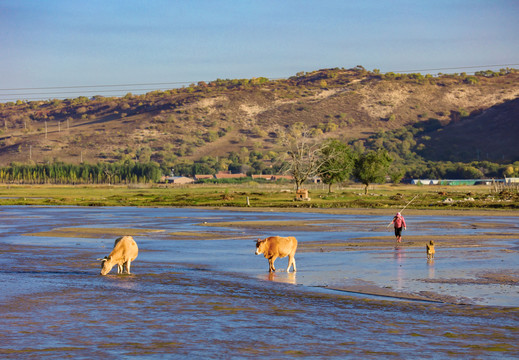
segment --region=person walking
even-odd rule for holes
[[[404,217],[402,216],[400,212],[398,212],[394,217],[391,223],[392,224],[394,224],[395,234],[396,240],[399,244],[400,243],[402,239],[402,230],[406,230],[406,225]]]

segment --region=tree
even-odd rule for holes
[[[401,180],[405,174],[405,171],[397,167],[393,167],[393,168],[389,170],[389,176],[394,184],[398,184]]]
[[[385,149],[380,149],[376,151],[370,151],[367,153],[362,154],[356,159],[353,173],[356,179],[365,185],[365,193],[367,195],[369,184],[374,183],[384,182],[390,163],[391,165],[392,160]]]
[[[153,153],[153,152],[149,146],[144,146],[137,151],[137,156],[139,160],[141,163],[145,163],[150,162],[151,157]]]
[[[323,163],[323,159],[321,156],[321,145],[311,138],[310,130],[304,125],[293,126],[292,131],[282,131],[278,135],[282,140],[287,149],[286,154],[288,158],[286,162],[287,166],[286,172],[293,176],[296,186],[296,190],[299,190],[302,184],[310,177],[317,175]]]
[[[319,175],[324,183],[329,185],[329,193],[332,193],[331,188],[333,184],[341,182],[347,179],[352,173],[354,162],[354,156],[349,146],[337,140],[333,139],[326,142],[321,149],[322,164],[319,170]]]

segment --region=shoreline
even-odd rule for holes
[[[239,207],[217,206],[192,206],[184,207],[180,206],[180,208],[223,210],[228,210],[250,212],[308,212],[353,215],[384,215],[393,216],[399,209],[387,208],[302,208],[270,207]],[[495,216],[519,216],[519,210],[483,209],[419,209],[407,208],[404,215],[443,216]]]

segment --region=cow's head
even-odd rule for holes
[[[256,243],[256,250],[255,254],[258,255],[262,254],[266,249],[267,239],[258,239]]]
[[[115,264],[112,260],[112,258],[107,256],[102,259],[100,259],[101,261],[101,275],[105,275],[109,273]]]

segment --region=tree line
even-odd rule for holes
[[[163,171],[158,164],[153,162],[145,163],[126,162],[122,163],[105,163],[91,164],[83,163],[78,165],[59,162],[49,164],[20,164],[14,163],[8,166],[0,168],[0,182],[14,184],[121,184],[144,183],[152,183],[160,181]]]
[[[359,150],[337,139],[328,140],[322,143],[309,141],[303,136],[298,141],[294,140],[286,152],[273,159],[271,165],[266,167],[261,153],[255,152],[246,157],[241,157],[236,153],[231,153],[226,157],[205,157],[194,162],[185,162],[177,164],[174,168],[153,161],[147,162],[136,162],[129,160],[114,163],[80,164],[70,164],[59,162],[44,164],[29,164],[13,163],[8,166],[0,167],[0,183],[13,184],[121,184],[158,183],[164,175],[169,175],[173,169],[175,175],[191,177],[198,174],[214,174],[220,171],[228,171],[232,173],[245,173],[250,176],[254,174],[287,174],[293,176],[296,188],[300,188],[306,181],[315,177],[320,177],[323,183],[328,185],[330,192],[333,185],[348,181],[355,180],[365,185],[367,190],[370,183],[384,183],[388,179],[397,184],[404,178],[455,179],[468,179],[514,177],[519,174],[519,162],[503,165],[482,161],[467,163],[437,162],[420,162],[404,165],[393,157],[387,150],[381,148],[373,150]]]
[[[162,176],[171,174],[191,177],[202,174],[214,174],[220,171],[228,171],[232,173],[261,174],[292,174],[296,188],[300,188],[304,182],[313,177],[319,177],[331,190],[332,185],[353,179],[365,185],[366,192],[370,183],[384,183],[388,178],[396,184],[404,178],[455,179],[470,179],[515,177],[519,176],[519,162],[503,165],[485,161],[479,161],[470,163],[425,161],[415,154],[410,154],[385,146],[387,142],[392,144],[405,142],[407,138],[412,139],[412,135],[404,129],[394,135],[388,141],[379,134],[366,143],[367,147],[346,143],[337,139],[319,140],[313,136],[311,130],[301,125],[279,130],[278,138],[283,140],[283,151],[279,153],[271,152],[250,151],[244,148],[239,152],[231,152],[225,156],[205,156],[192,162],[182,159],[174,163],[166,162],[122,160],[114,163],[101,162],[96,164],[69,164],[61,162],[42,164],[26,164],[16,163],[0,168],[0,183],[21,184],[119,184],[156,183],[160,181]]]

